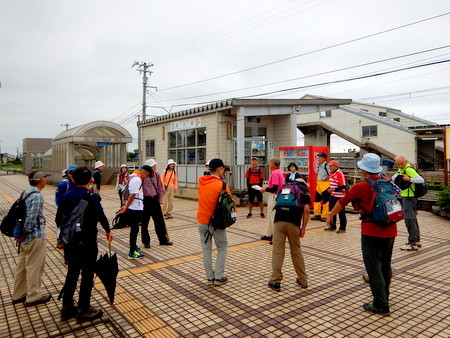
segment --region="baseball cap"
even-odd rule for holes
[[[317,156],[327,158],[327,155],[324,153],[317,153],[316,157]]]
[[[329,160],[328,165],[336,165],[334,166],[339,167],[339,165],[338,161],[334,160],[331,161],[330,162]]]
[[[67,170],[67,172],[69,172],[73,171],[78,168],[78,165],[70,165]]]
[[[29,181],[35,181],[35,182],[39,181],[43,178],[50,176],[51,176],[50,174],[46,174],[46,173],[40,170],[35,170],[31,172],[30,173],[28,177]]]
[[[141,171],[143,170],[148,172],[150,175],[153,171],[153,170],[150,165],[149,165],[145,164],[147,165],[142,166]]]
[[[209,167],[213,170],[214,170],[220,167],[225,167],[225,165],[223,161],[222,160],[218,158],[215,158],[209,161]]]

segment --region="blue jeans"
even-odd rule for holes
[[[201,247],[202,247],[203,260],[206,276],[208,280],[216,279],[220,279],[224,277],[225,264],[227,252],[227,239],[226,230],[216,229],[216,230],[211,226],[206,225],[202,224],[198,224],[198,228],[200,236]],[[215,269],[213,269],[212,254],[212,238],[214,238],[218,253],[217,252],[216,264]]]

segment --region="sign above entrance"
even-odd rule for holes
[[[96,145],[99,146],[109,146],[110,144],[110,142],[97,142]]]
[[[201,127],[201,117],[195,117],[197,118],[183,120],[179,121],[175,121],[170,124],[170,131],[187,130],[185,129],[197,128]]]

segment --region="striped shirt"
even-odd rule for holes
[[[32,187],[24,191],[23,196],[24,198],[32,192],[34,191],[38,192],[33,194],[25,200],[26,210],[26,214],[25,219],[24,228],[27,233],[22,243],[23,244],[30,242],[37,238],[41,238],[45,239],[45,219],[43,215],[43,206],[44,202],[43,195],[41,194],[39,189],[35,187]]]
[[[339,198],[341,198],[345,196],[346,192],[345,188],[346,184],[344,175],[339,169],[332,173],[330,171],[330,179],[329,177],[330,188],[336,189],[336,188],[340,187],[342,188],[337,190],[339,191],[333,191],[330,195]]]

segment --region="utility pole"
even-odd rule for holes
[[[142,112],[142,121],[146,120],[146,103],[147,87],[148,89],[147,83],[148,79],[147,74],[151,74],[152,73],[148,68],[153,66],[153,64],[144,62],[140,62],[135,61],[132,67],[137,66],[137,71],[139,71],[143,76],[143,91]]]
[[[66,128],[67,131],[69,129],[67,128],[71,125],[67,123],[64,124],[61,124],[61,126],[65,126]]]

